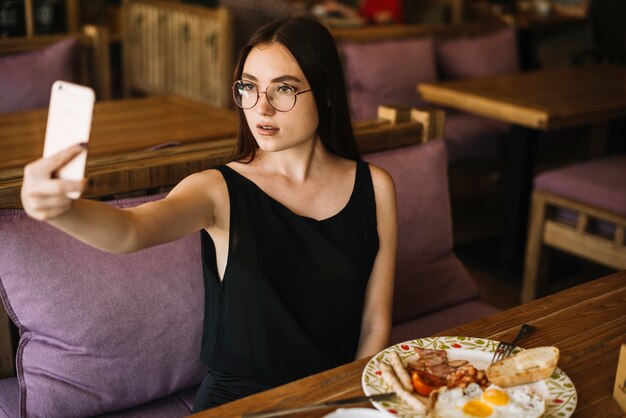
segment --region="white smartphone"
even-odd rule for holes
[[[55,81],[52,86],[48,115],[43,156],[48,157],[77,143],[88,142],[90,133],[95,96],[94,92],[91,88],[63,81]],[[56,172],[57,178],[72,180],[79,180],[84,178],[87,154],[86,149]],[[69,192],[68,197],[76,199],[80,196],[80,192]]]

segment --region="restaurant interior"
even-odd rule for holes
[[[389,170],[397,186],[400,227],[392,344],[433,335],[461,335],[510,340],[518,330],[502,314],[531,323],[530,311],[539,313],[542,299],[558,305],[557,295],[586,286],[596,292],[572,297],[569,309],[610,294],[599,327],[611,335],[593,345],[613,348],[611,352],[596,350],[597,359],[610,357],[609,371],[587,400],[581,390],[583,372],[571,375],[578,392],[577,416],[623,416],[611,397],[620,346],[625,352],[626,224],[626,0],[361,0],[317,1],[274,0],[286,14],[311,14],[327,26],[334,38],[342,61],[354,129],[363,159]],[[40,348],[30,359],[26,342],[50,340],[47,329],[63,329],[64,311],[84,289],[61,280],[24,287],[24,275],[43,276],[57,270],[68,276],[84,267],[94,274],[102,269],[111,278],[134,263],[149,264],[137,258],[119,263],[88,251],[42,227],[25,222],[19,195],[24,166],[42,155],[51,83],[60,79],[91,87],[97,95],[86,172],[92,183],[84,197],[104,201],[149,201],[162,195],[188,175],[230,161],[237,129],[230,87],[238,49],[257,25],[274,20],[262,1],[186,0],[0,0],[0,242],[0,291],[5,309],[0,311],[0,417],[27,416],[181,416],[150,412],[116,415],[111,411],[133,407],[190,386],[187,380],[137,395],[140,400],[120,401],[116,391],[106,392],[91,410],[85,392],[76,390],[49,402],[32,394],[55,373],[36,363],[53,355]],[[201,416],[238,416],[242,412],[363,394],[351,383],[315,397],[306,395],[282,404],[277,399],[291,392],[282,388],[271,397]],[[578,328],[571,324],[571,335],[541,336],[550,344],[562,343],[562,359],[575,364],[575,351],[563,351]],[[187,244],[150,255],[155,261],[170,251],[191,265],[196,255]],[[317,377],[306,385],[335,385],[327,377]],[[73,269],[50,260],[55,256],[72,259]],[[611,287],[600,292],[599,278],[612,277]],[[592,406],[604,405],[606,415],[594,415]],[[42,265],[22,268],[23,264],[39,257]],[[361,375],[365,362],[345,372]],[[494,315],[500,325],[477,322]],[[576,400],[568,411],[548,416],[572,416]],[[596,326],[591,312],[584,329]],[[164,305],[178,303],[160,294]],[[79,406],[60,406],[77,398]],[[101,309],[115,311],[113,301]],[[136,315],[134,307],[121,315]],[[69,285],[72,296],[61,295]],[[448,329],[467,334],[447,334]],[[305,387],[292,387],[301,394]]]

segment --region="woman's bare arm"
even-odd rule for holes
[[[356,358],[370,357],[388,346],[392,323],[392,305],[397,242],[397,214],[395,186],[390,175],[383,170],[370,164],[375,193],[379,242],[379,250],[375,260],[366,291],[360,338]]]
[[[69,191],[81,191],[85,189],[86,181],[69,181],[52,178],[52,174],[81,151],[80,146],[75,146],[47,159],[40,159],[28,165],[25,170],[21,196],[24,209],[31,217],[48,223],[92,246],[110,252],[129,252],[178,239],[210,225],[214,220],[214,197],[224,185],[219,173],[210,171],[191,175],[174,188],[166,198],[129,209],[118,209],[103,203],[89,200],[71,200],[64,194]],[[210,183],[216,183],[216,187],[211,191]]]

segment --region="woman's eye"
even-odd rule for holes
[[[295,93],[295,89],[292,87],[288,85],[280,85],[277,90],[279,93],[284,94],[293,94]]]
[[[247,83],[243,82],[241,86],[242,89],[248,91],[253,91],[257,88],[256,87],[255,85],[251,83]]]

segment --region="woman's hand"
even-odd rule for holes
[[[87,179],[75,181],[54,178],[54,173],[56,172],[85,149],[83,144],[78,144],[62,151],[48,158],[40,159],[29,164],[25,167],[21,193],[22,206],[29,216],[40,221],[46,221],[58,217],[66,212],[71,208],[73,200],[67,197],[67,193],[76,191],[81,192],[86,188]]]

